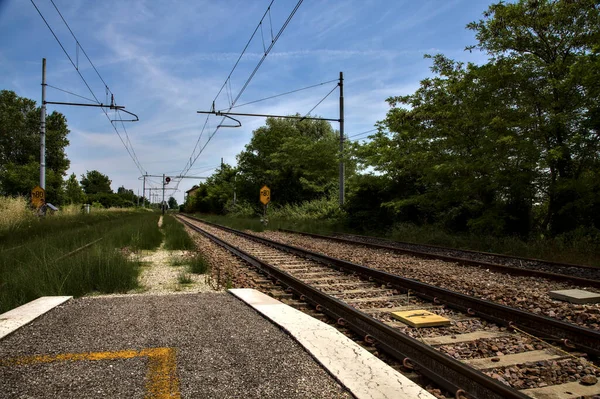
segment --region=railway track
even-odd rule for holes
[[[457,397],[494,398],[554,397],[561,398],[600,394],[600,384],[593,383],[600,371],[584,357],[600,355],[600,333],[567,323],[515,309],[345,261],[310,252],[245,233],[204,223],[187,217],[181,219],[188,225],[234,253],[316,308],[362,336],[382,351],[418,371]],[[415,328],[394,320],[390,312],[416,309],[428,311],[449,318],[452,324],[442,327]],[[564,342],[568,347],[561,349],[547,343]]]
[[[331,240],[348,244],[357,245],[373,248],[389,250],[422,258],[435,259],[454,262],[458,264],[483,267],[488,269],[517,275],[541,277],[546,279],[571,283],[575,285],[600,288],[600,268],[590,266],[561,263],[535,259],[468,250],[462,250],[438,246],[401,242],[366,236],[354,235],[337,233],[331,236],[322,235],[284,229],[279,230],[283,232]]]

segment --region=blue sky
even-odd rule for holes
[[[156,175],[178,175],[191,157],[197,158],[189,174],[208,176],[221,161],[235,165],[235,157],[249,141],[253,130],[265,124],[263,118],[241,118],[242,128],[219,129],[210,142],[203,147],[220,119],[212,116],[201,138],[200,134],[206,118],[195,111],[208,110],[271,0],[158,1],[111,0],[99,1],[53,0],[119,103],[139,116],[140,122],[126,124],[127,136],[144,171]],[[243,103],[338,78],[340,70],[344,72],[345,132],[350,135],[372,129],[376,121],[383,119],[388,109],[386,97],[413,93],[423,78],[430,76],[431,61],[423,58],[424,54],[442,53],[454,59],[479,63],[486,59],[485,54],[464,52],[465,46],[475,43],[474,33],[465,29],[467,23],[479,19],[492,0],[305,0],[237,103]],[[88,97],[92,96],[29,0],[0,0],[0,89],[14,90],[18,95],[41,101],[41,58],[47,58],[47,84]],[[71,132],[67,154],[72,163],[69,173],[81,174],[95,169],[110,176],[114,190],[123,185],[137,192],[142,190],[141,174],[101,109],[48,105],[48,113],[56,110],[66,115]],[[34,0],[100,101],[105,102],[104,86],[77,46],[49,0]],[[336,85],[332,83],[313,89],[238,108],[237,112],[280,114],[306,113]],[[259,34],[250,45],[231,78],[231,94],[237,94],[263,54],[263,41]],[[266,45],[283,24],[297,0],[275,0],[263,27]],[[335,91],[312,113],[329,118],[338,118],[338,95]],[[47,101],[84,102],[80,98],[49,88]],[[179,191],[173,194],[179,202],[196,180],[186,179],[178,184]],[[217,98],[216,109],[224,109],[228,102],[228,89]],[[149,185],[159,188],[161,180],[154,178]],[[122,126],[117,124],[118,132],[127,140]],[[197,142],[204,152],[192,152]]]

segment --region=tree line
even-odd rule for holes
[[[348,192],[344,209],[348,222],[354,226],[382,228],[397,223],[432,224],[451,231],[498,235],[554,235],[581,230],[597,234],[600,222],[600,6],[595,0],[520,0],[514,3],[497,2],[484,11],[482,19],[468,24],[466,28],[474,31],[477,43],[467,47],[466,51],[482,51],[488,55],[487,61],[480,65],[455,61],[441,54],[430,55],[432,76],[423,80],[415,93],[387,98],[390,109],[384,119],[376,124],[378,131],[365,143],[347,143],[343,156],[347,166]],[[264,126],[254,131],[251,141],[237,157],[237,166],[222,165],[186,202],[186,210],[221,213],[234,212],[242,205],[259,210],[258,190],[265,183],[271,188],[273,203],[281,205],[337,197],[338,144],[335,131],[326,122],[269,118]],[[238,202],[233,204],[234,190]]]
[[[383,120],[376,122],[377,132],[365,142],[346,142],[343,154],[339,154],[339,133],[326,121],[267,118],[265,125],[254,131],[251,140],[237,156],[237,166],[224,164],[186,199],[186,211],[228,214],[260,214],[262,207],[257,199],[260,186],[270,186],[273,207],[338,201],[338,163],[342,158],[346,164],[347,200],[341,212],[334,213],[355,228],[380,229],[399,223],[436,226],[450,231],[492,235],[551,236],[575,232],[600,236],[600,6],[596,0],[519,0],[513,3],[496,2],[483,12],[482,19],[466,26],[475,33],[476,44],[467,46],[465,51],[481,51],[489,56],[483,64],[463,63],[441,54],[429,55],[432,73],[414,93],[387,98],[390,108]],[[39,109],[33,100],[18,97],[13,91],[0,91],[0,195],[29,195],[39,176]],[[78,180],[74,174],[65,179],[69,163],[64,150],[68,143],[67,119],[56,111],[47,116],[47,197],[58,203],[96,202],[108,206],[130,206],[140,199],[123,187],[113,194],[108,177],[97,171],[89,171]]]
[[[0,196],[29,196],[32,189],[39,184],[40,156],[40,109],[33,100],[19,97],[14,91],[2,90],[0,94]],[[67,120],[63,114],[55,111],[46,117],[46,201],[58,205],[92,203],[105,207],[132,207],[148,201],[144,198],[136,196],[133,191],[120,186],[115,194],[111,188],[111,179],[97,170],[88,171],[78,179],[74,173],[65,179],[70,162],[66,155],[65,148],[69,145]]]

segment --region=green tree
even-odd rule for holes
[[[599,73],[600,5],[596,0],[521,0],[513,4],[500,2],[491,6],[484,14],[484,19],[469,24],[468,28],[475,31],[478,42],[477,47],[487,52],[492,58],[491,63],[501,63],[514,72],[530,78],[522,81],[515,105],[527,109],[536,126],[531,135],[540,151],[543,160],[538,167],[545,181],[541,188],[544,193],[547,210],[541,226],[559,233],[590,222],[585,210],[573,205],[585,198],[591,200],[589,182],[599,180],[589,177],[598,173],[599,138],[600,126],[599,121],[600,109],[598,82]]]
[[[174,197],[170,197],[168,200],[168,205],[170,209],[176,209],[178,208],[178,204],[176,199]]]
[[[226,213],[228,204],[232,203],[233,197],[233,192],[236,170],[228,164],[223,164],[206,181],[198,186],[198,189],[191,198],[188,198],[188,204],[186,204],[186,210],[190,212],[215,213]]]
[[[32,188],[39,184],[40,132],[40,108],[36,107],[35,101],[17,96],[13,91],[1,90],[0,95],[0,195],[28,195]],[[67,138],[69,132],[66,119],[63,115],[57,112],[52,112],[46,119],[46,193],[47,201],[57,204],[61,204],[63,193],[63,179],[70,164],[64,151],[69,142]]]
[[[241,197],[252,203],[258,202],[258,191],[263,184],[267,184],[271,189],[273,201],[280,204],[297,203],[318,198],[336,191],[338,185],[339,139],[329,123],[325,121],[283,119],[279,118],[267,118],[266,125],[253,132],[253,137],[242,153],[238,154],[238,170],[237,181]],[[350,163],[347,167],[348,176],[352,174],[353,168]]]
[[[77,179],[76,175],[73,172],[65,183],[65,202],[72,204],[81,204],[84,200],[85,196],[83,191]]]
[[[383,201],[382,206],[391,210],[399,221],[411,216],[417,221],[440,223],[453,230],[467,230],[498,234],[527,234],[535,227],[559,233],[581,226],[600,226],[597,210],[600,206],[598,97],[598,41],[600,33],[599,7],[596,1],[521,0],[516,2],[494,4],[484,14],[484,20],[470,24],[469,28],[475,30],[479,48],[492,57],[482,66],[458,63],[441,55],[432,56],[434,77],[423,80],[418,90],[412,95],[388,98],[391,108],[371,142],[355,148],[354,153],[361,167],[369,167],[382,174],[399,189],[392,199]]]
[[[92,194],[97,194],[104,193],[109,194],[113,193],[113,192],[110,186],[112,182],[107,175],[105,175],[96,170],[88,171],[87,170],[86,174],[82,174],[80,183],[85,193],[89,195]]]

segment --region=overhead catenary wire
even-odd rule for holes
[[[67,57],[85,85],[97,104],[102,104],[82,74],[77,64],[73,60],[56,34],[38,7],[33,0],[30,0],[32,4],[46,25],[61,48]],[[133,150],[133,147],[129,148],[115,125],[111,122],[111,125],[125,148],[130,157],[142,175],[145,173],[137,157],[132,154]],[[90,62],[90,63],[104,84],[106,90],[112,94],[108,86],[95,67],[83,49],[62,15],[52,0],[51,1],[52,3],[71,33],[79,46]],[[100,108],[110,123],[111,119],[105,108]]]
[[[123,131],[124,131],[127,141],[128,142],[130,147],[133,154],[133,158],[136,165],[140,171],[144,169],[143,168],[140,163],[132,143],[129,136],[123,119],[122,118],[120,110],[117,109],[117,114],[119,115],[119,119],[121,123]],[[110,122],[113,123],[115,122]]]
[[[363,135],[374,132],[378,130],[377,128],[373,128],[375,129],[368,130],[363,132],[350,135],[349,135],[345,138],[348,138],[349,139],[354,137]]]
[[[271,0],[271,1],[259,23],[252,34],[234,65],[232,69],[226,79],[224,83],[215,97],[215,101],[217,99],[226,85],[228,81],[237,67],[239,63],[257,32],[260,27],[260,25],[265,17],[269,11],[275,0]]]
[[[53,86],[49,84],[46,84],[47,87],[52,88],[65,93],[81,98],[91,102],[95,102],[95,100],[91,99],[66,90]]]
[[[332,80],[316,84],[301,88],[283,93],[256,100],[233,106],[230,109],[238,108],[244,106],[256,103],[283,96],[306,90],[317,87],[334,82],[338,82],[338,79],[333,79],[335,80]],[[223,108],[220,112],[225,110]]]
[[[277,33],[272,39],[270,44],[252,72],[245,82],[236,96],[229,106],[228,111],[234,107],[238,100],[244,92],[262,64],[276,43],[283,33],[304,0],[299,0],[282,26]],[[213,132],[209,135],[207,140],[196,155],[196,152],[205,128],[208,122],[210,115],[207,115],[204,125],[196,144],[192,152],[189,163],[185,166],[180,174],[185,175],[202,153],[219,129],[219,125],[226,119],[224,116]],[[236,68],[263,21],[266,15],[270,14],[270,10],[274,0],[272,0],[260,21],[243,50],[227,78],[213,101],[213,110],[214,108],[214,104]]]
[[[305,117],[309,116],[311,112],[315,109],[334,91],[339,87],[337,85],[314,106],[311,110],[307,112],[304,116]]]
[[[61,18],[64,23],[75,40],[77,45],[77,49],[81,49],[81,50],[96,73],[100,79],[103,83],[107,91],[113,94],[112,92],[106,83],[93,63],[81,45],[73,32],[60,11],[56,5],[53,0],[50,0],[52,4]]]

